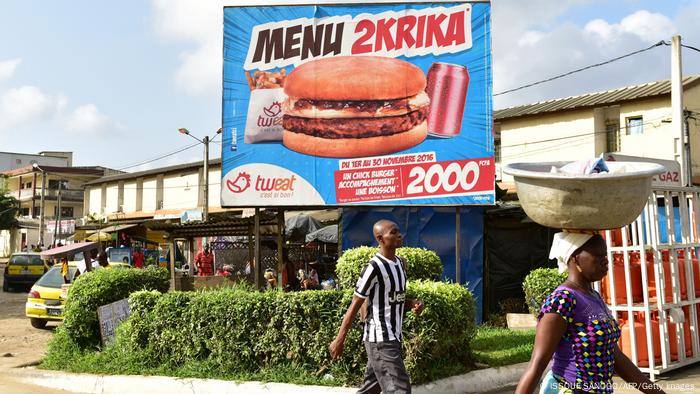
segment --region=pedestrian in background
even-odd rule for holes
[[[136,248],[133,254],[132,258],[134,265],[135,268],[143,268],[144,266],[145,256],[143,252],[142,252],[140,248]]]
[[[210,251],[208,244],[205,244],[204,248],[198,252],[195,258],[195,262],[198,272],[199,276],[214,276],[214,260],[213,255]]]
[[[405,296],[407,283],[405,265],[402,259],[395,254],[396,249],[402,245],[402,236],[396,223],[386,220],[380,220],[373,226],[373,234],[381,249],[363,269],[358,280],[351,304],[343,319],[337,336],[329,346],[331,357],[337,360],[342,354],[346,335],[355,317],[366,302],[367,316],[364,326],[363,340],[368,358],[363,384],[357,394],[380,394],[411,393],[411,383],[404,364],[401,344],[402,334],[402,322],[405,309],[412,309],[414,314],[420,315],[423,309],[423,302],[416,300],[407,300]]]

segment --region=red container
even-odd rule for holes
[[[614,271],[615,281],[616,304],[627,304],[626,281],[624,266],[624,255],[619,252],[613,252],[612,270]],[[643,302],[643,297],[640,256],[638,252],[631,252],[629,259],[630,277],[631,281],[632,299],[631,303]],[[606,303],[611,304],[610,277],[608,273],[601,281],[601,294]]]
[[[446,138],[454,137],[460,133],[469,83],[469,74],[466,66],[436,62],[428,70],[426,91],[431,101],[428,119],[428,133],[432,136]]]

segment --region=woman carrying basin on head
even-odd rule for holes
[[[552,368],[541,382],[540,393],[613,393],[612,377],[615,373],[627,382],[633,384],[643,393],[665,393],[645,376],[619,348],[620,329],[615,318],[606,306],[599,293],[592,288],[592,283],[600,280],[608,273],[607,247],[604,239],[598,234],[560,232],[555,235],[549,258],[557,258],[560,272],[568,272],[568,277],[543,303],[539,314],[534,347],[530,362],[517,387],[516,394],[533,393],[547,365],[553,359]]]

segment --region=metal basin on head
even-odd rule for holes
[[[555,228],[587,230],[599,230],[619,228],[632,223],[642,211],[650,195],[652,177],[665,171],[665,167],[655,163],[637,162],[606,162],[611,173],[604,173],[588,175],[570,175],[550,172],[552,167],[562,167],[570,162],[545,162],[541,163],[515,163],[505,166],[504,172],[514,177],[518,197],[525,212],[532,220],[544,226]],[[623,168],[625,172],[616,172]]]

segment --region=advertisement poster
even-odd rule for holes
[[[221,200],[223,207],[319,205],[485,205],[494,203],[495,162],[492,129],[492,94],[490,10],[489,2],[419,3],[240,6],[224,8],[223,128]]]

